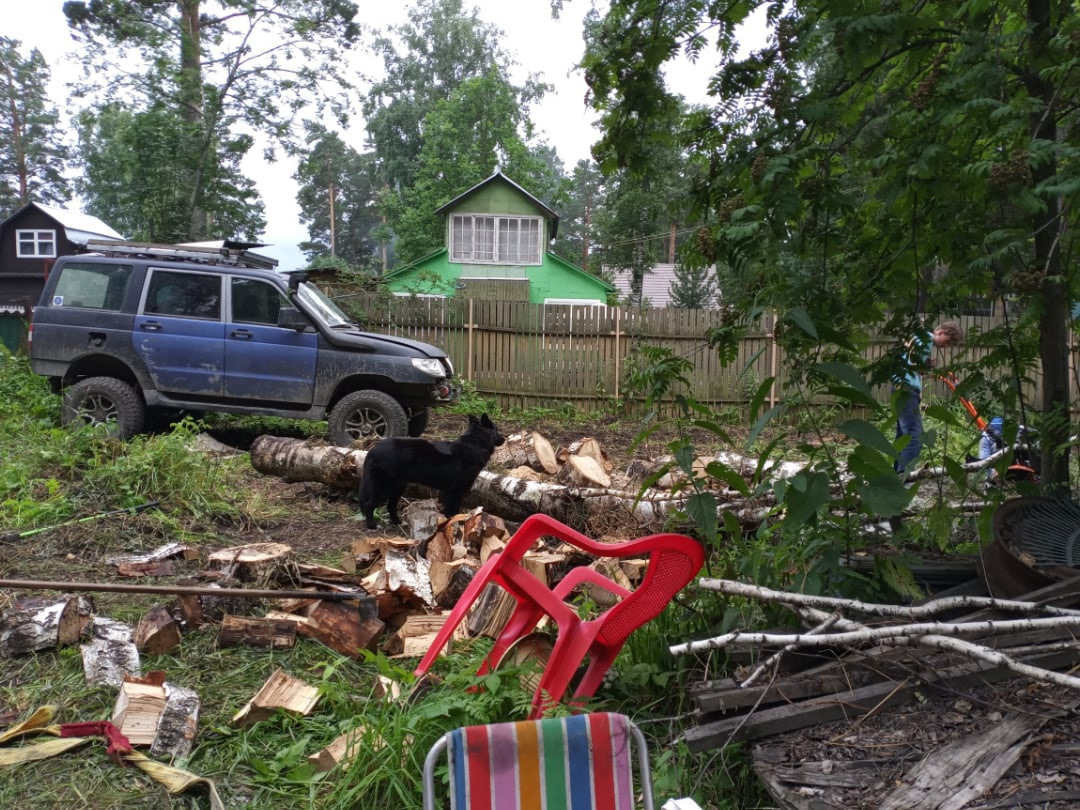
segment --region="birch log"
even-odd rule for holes
[[[637,529],[643,532],[659,532],[672,511],[684,506],[686,499],[683,495],[650,490],[641,496],[636,492],[565,485],[540,481],[530,481],[485,471],[480,473],[465,504],[466,508],[477,506],[508,521],[520,522],[533,513],[545,513],[578,530],[587,531],[590,519],[607,517],[615,510],[632,516]],[[277,476],[289,482],[310,481],[348,489],[356,488],[360,482],[365,451],[344,448],[293,438],[264,435],[256,438],[249,449],[252,466],[260,473]],[[720,511],[733,513],[743,526],[757,526],[772,504],[759,500],[731,500],[720,505]],[[412,485],[405,493],[411,497],[430,497],[433,493],[429,488]]]

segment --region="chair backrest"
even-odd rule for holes
[[[633,737],[644,810],[654,810],[647,746],[641,731],[623,714],[595,713],[528,721],[464,727],[445,734],[429,751],[424,766],[424,810],[436,808],[434,771],[443,751],[448,752],[451,810],[540,810],[544,808],[565,808],[569,810],[631,810],[635,805],[630,741]]]
[[[695,577],[704,564],[704,551],[702,545],[691,538],[680,535],[658,535],[645,539],[655,542],[643,545],[639,552],[650,552],[650,560],[644,578],[631,594],[608,611],[598,635],[607,645],[620,644],[635,630],[660,614],[676,594]]]

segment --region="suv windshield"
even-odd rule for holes
[[[309,283],[301,283],[297,290],[297,297],[302,300],[309,310],[315,314],[330,328],[355,325],[343,311],[314,285]]]

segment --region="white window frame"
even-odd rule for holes
[[[16,258],[57,258],[57,234],[55,230],[49,229],[16,229]],[[24,251],[24,242],[32,244],[33,252]],[[47,243],[52,249],[48,252],[44,252],[41,247]]]
[[[469,214],[456,214],[451,217],[450,238],[450,261],[458,263],[514,265],[542,265],[542,253],[541,236],[543,225],[540,217]]]

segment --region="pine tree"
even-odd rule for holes
[[[669,287],[673,308],[706,309],[712,307],[719,297],[719,293],[714,277],[714,269],[709,267],[679,263],[674,268],[675,279]]]
[[[63,174],[68,152],[61,135],[55,106],[49,103],[47,88],[49,69],[42,54],[35,48],[26,58],[19,50],[20,41],[0,36],[0,220],[28,202],[62,203],[71,198]]]

